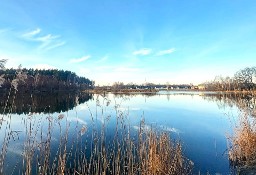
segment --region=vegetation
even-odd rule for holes
[[[3,69],[5,64],[7,60],[3,59],[1,59],[0,62],[0,69]]]
[[[24,69],[18,68],[20,69],[5,69],[0,70],[1,84],[1,90],[9,90],[14,83],[18,84],[19,91],[26,92],[50,92],[63,91],[67,91],[86,90],[94,88],[94,82],[86,78],[77,76],[74,72],[54,69],[52,70]],[[17,79],[17,76],[24,77],[22,78]]]
[[[240,117],[240,120],[238,125],[235,129],[234,131],[234,135],[231,137],[229,137],[229,158],[232,165],[236,167],[236,168],[240,174],[249,174],[256,171],[256,120],[255,118],[251,118],[247,115],[245,114]]]
[[[237,71],[233,77],[226,77],[218,76],[212,81],[204,83],[202,84],[204,85],[206,90],[223,91],[251,91],[256,90],[256,67],[252,67],[250,68],[248,67],[241,70]]]
[[[182,84],[182,85],[157,84],[151,83],[138,84],[132,83],[125,84],[122,82],[116,82],[111,86],[97,86],[94,88],[94,92],[98,93],[99,92],[103,92],[122,93],[146,93],[155,93],[159,91],[160,90],[182,89],[185,90],[191,89],[191,85]]]

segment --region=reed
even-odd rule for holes
[[[256,166],[256,119],[246,114],[244,114],[240,116],[239,124],[235,127],[233,136],[229,138],[229,151],[228,153],[231,164],[236,168],[238,172],[250,171],[251,168]]]

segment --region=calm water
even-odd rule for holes
[[[13,100],[9,100],[13,106],[9,105],[5,108],[5,103],[1,101],[1,128],[0,132],[1,148],[6,142],[6,134],[11,132],[8,142],[7,153],[5,159],[4,171],[9,175],[12,171],[15,174],[19,173],[18,169],[22,166],[22,156],[24,153],[24,143],[28,129],[38,132],[31,136],[37,140],[43,137],[47,138],[49,123],[50,120],[51,124],[52,151],[57,151],[59,140],[61,136],[60,126],[64,127],[69,125],[69,138],[76,136],[76,133],[86,132],[90,136],[90,126],[95,125],[99,125],[105,122],[107,126],[107,135],[111,136],[115,129],[115,123],[116,109],[122,112],[134,132],[138,129],[139,124],[142,119],[145,119],[146,126],[169,132],[173,139],[179,139],[182,141],[185,155],[194,162],[194,173],[200,172],[204,174],[207,172],[212,173],[230,174],[230,168],[227,153],[227,136],[231,134],[238,115],[240,114],[239,105],[236,105],[233,95],[226,97],[212,93],[184,92],[170,92],[160,92],[155,95],[118,95],[108,94],[104,97],[100,95],[77,94],[53,95],[35,95],[32,97],[21,97]],[[72,139],[70,139],[68,144],[72,144]]]

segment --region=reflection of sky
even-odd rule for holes
[[[198,95],[168,95],[168,99],[166,95],[159,95],[147,97],[142,95],[133,96],[124,98],[116,97],[110,94],[107,98],[111,101],[108,107],[106,101],[100,95],[98,105],[92,100],[78,106],[68,112],[62,113],[65,117],[60,120],[58,120],[59,113],[50,114],[54,124],[53,127],[53,138],[56,143],[58,143],[59,135],[59,124],[63,127],[69,122],[71,128],[69,130],[71,134],[79,133],[81,129],[89,127],[92,121],[97,124],[107,123],[109,134],[113,132],[115,127],[115,120],[116,115],[115,105],[119,114],[122,114],[136,132],[138,128],[141,118],[145,118],[146,125],[144,126],[148,129],[153,126],[160,130],[169,132],[174,138],[180,138],[184,145],[185,153],[195,164],[195,172],[201,170],[202,174],[208,171],[211,173],[216,173],[218,172],[226,174],[229,170],[229,166],[227,158],[225,154],[223,154],[226,150],[226,135],[230,132],[230,118],[224,114],[229,109],[220,110],[215,102],[211,102],[204,100]],[[11,126],[17,130],[25,132],[24,123],[24,118],[28,118],[30,116],[12,115]],[[41,119],[42,125],[45,130],[47,127],[47,115],[37,114],[32,116],[35,123]],[[1,128],[0,138],[3,139],[4,133]],[[13,154],[17,154],[17,151],[13,151]],[[43,135],[46,137],[46,130]],[[15,147],[13,144],[10,149]],[[94,99],[97,97],[95,94]]]

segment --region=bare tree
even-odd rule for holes
[[[241,89],[250,90],[252,90],[253,89],[255,85],[253,81],[255,79],[256,73],[256,67],[252,67],[250,68],[248,67],[239,71],[235,74],[234,78],[238,85]]]
[[[0,69],[4,69],[6,61],[8,60],[4,59],[0,59]]]
[[[115,90],[119,90],[124,88],[124,83],[122,82],[115,82],[114,84],[113,82],[112,88]]]

